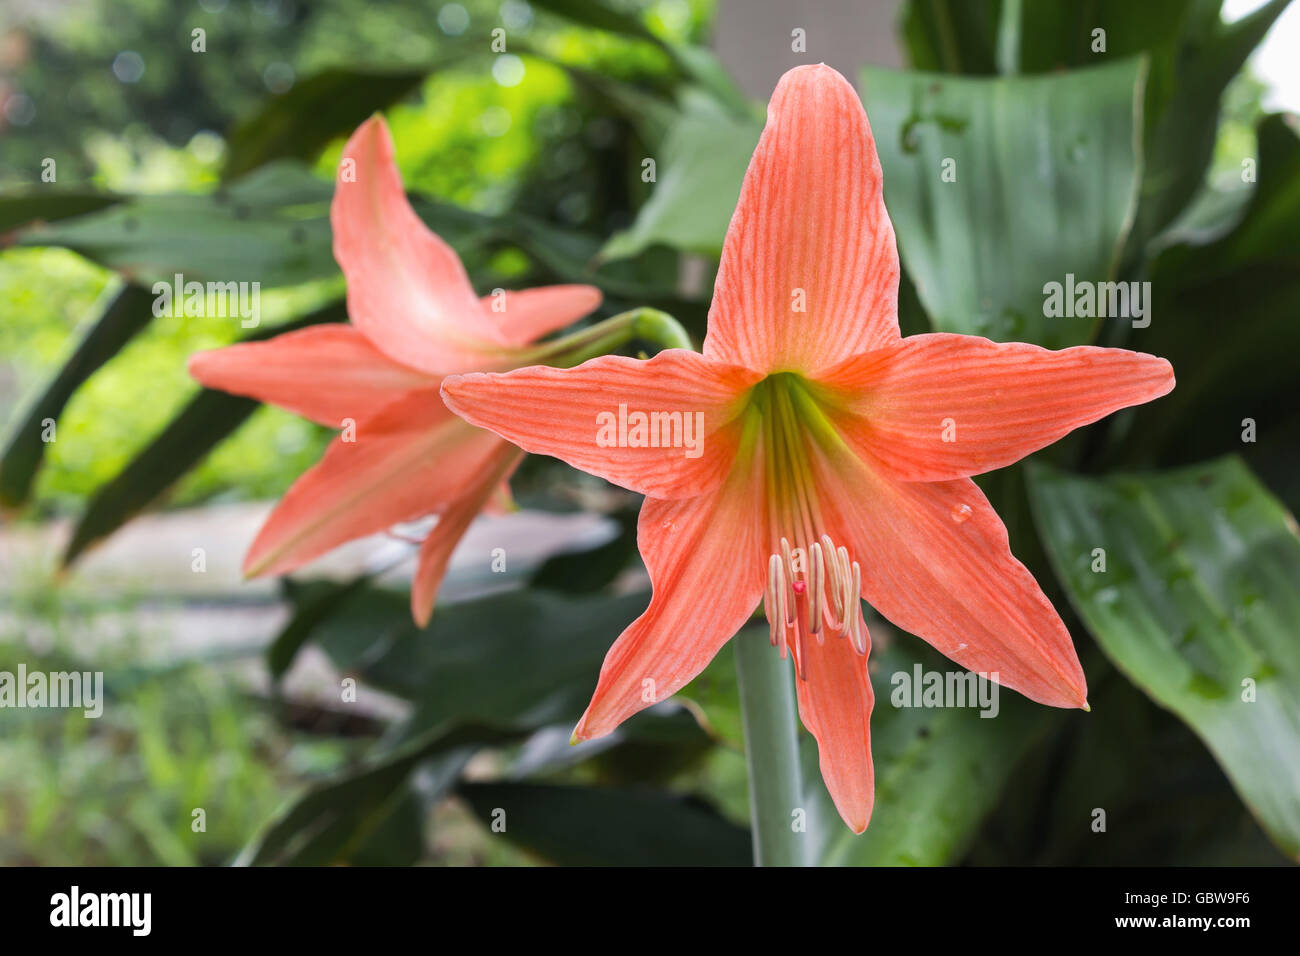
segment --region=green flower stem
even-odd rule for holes
[[[519,364],[544,364],[564,368],[575,366],[592,358],[607,354],[633,340],[638,340],[668,348],[692,349],[690,338],[674,317],[662,311],[648,307],[640,307],[617,315],[566,336],[544,343],[524,353]]]
[[[733,639],[745,742],[755,866],[798,866],[804,864],[801,834],[795,831],[793,811],[803,806],[800,763],[797,742],[797,717],[790,662],[781,658],[763,630],[745,629]]]

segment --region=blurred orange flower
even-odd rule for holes
[[[457,254],[422,222],[406,199],[387,126],[379,115],[359,126],[344,149],[331,210],[335,256],[346,277],[349,324],[313,326],[262,342],[240,344],[191,356],[188,370],[203,385],[265,401],[342,431],[319,462],[293,484],[263,526],[244,560],[247,575],[285,574],[345,542],[421,516],[437,514],[437,523],[421,546],[412,592],[412,614],[420,625],[427,623],[451,553],[470,523],[498,492],[508,497],[507,478],[523,455],[497,436],[469,425],[446,409],[438,391],[444,375],[454,372],[507,369],[539,360],[527,344],[592,312],[601,302],[601,292],[592,286],[568,285],[505,293],[480,301]]]

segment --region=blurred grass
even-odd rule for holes
[[[0,745],[0,865],[214,865],[228,862],[264,819],[306,779],[338,769],[348,756],[348,746],[335,740],[318,740],[287,732],[238,686],[230,670],[205,661],[141,666],[143,638],[134,626],[134,609],[96,607],[96,622],[120,633],[83,657],[88,619],[76,600],[47,601],[48,592],[9,595],[18,624],[0,627],[0,657],[9,669],[19,660],[31,671],[104,671],[104,715],[90,720],[79,710],[7,710]],[[191,830],[194,809],[205,810],[205,832]]]
[[[21,661],[28,671],[101,671],[104,676],[104,714],[91,720],[79,709],[5,709],[0,737],[0,866],[216,866],[229,864],[271,818],[307,788],[356,764],[374,744],[372,738],[317,735],[285,725],[267,701],[249,692],[248,673],[261,667],[255,651],[215,654],[183,660],[170,657],[167,637],[150,624],[150,608],[129,595],[106,599],[67,588],[53,592],[36,577],[12,582],[0,611],[0,668],[13,671]],[[453,797],[432,807],[422,859],[426,865],[520,865],[536,861],[484,827]],[[193,830],[194,810],[203,808],[205,830]],[[500,758],[485,753],[482,759],[495,764]]]

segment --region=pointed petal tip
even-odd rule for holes
[[[1054,696],[1055,700],[1044,700],[1043,703],[1065,709],[1078,709],[1088,713],[1091,709],[1087,699],[1088,695],[1086,683],[1081,671],[1080,664],[1080,673],[1076,675],[1062,675],[1062,683]]]
[[[257,551],[257,542],[256,539],[246,554],[241,567],[241,575],[246,582],[265,575],[269,563],[268,559]]]
[[[466,395],[467,391],[466,387],[467,381],[471,383],[475,379],[489,373],[469,373],[467,374],[451,374],[442,379],[440,390],[440,394],[445,406],[459,416],[465,418],[459,403],[461,398]]]
[[[571,287],[575,295],[582,295],[584,303],[590,303],[589,307],[589,311],[594,311],[603,301],[603,293],[601,289],[596,286],[587,284],[576,284]]]
[[[204,376],[206,370],[210,368],[214,357],[219,350],[214,349],[198,351],[190,354],[186,360],[186,370],[190,377],[201,384],[205,385]]]
[[[856,90],[847,78],[835,68],[823,63],[801,65],[788,70],[779,80],[772,96],[773,103],[786,96],[794,97],[801,101],[820,92],[843,96],[847,94],[848,101],[838,100],[840,106],[853,105],[862,110],[861,100]]]
[[[785,72],[772,93],[762,134],[750,162],[724,242],[710,308],[703,354],[765,373],[785,369],[812,373],[898,340],[897,301],[899,266],[893,229],[883,200],[881,167],[862,100],[848,79],[826,64],[805,64]],[[806,315],[791,318],[790,289],[801,290],[807,301]]]
[[[1149,401],[1169,393],[1176,386],[1176,378],[1172,364],[1165,358],[1144,352],[1133,352],[1119,348],[1109,350],[1110,354],[1118,358],[1126,355],[1131,360],[1135,357],[1139,362],[1142,375],[1150,383]]]
[[[611,717],[597,712],[598,696],[600,692],[599,686],[590,703],[575,728],[571,737],[571,741],[583,742],[595,740],[606,736],[614,732],[626,717],[622,716]]]
[[[391,134],[385,118],[381,112],[376,111],[362,121],[354,131],[345,145],[344,154],[348,155],[352,149],[352,147],[366,137],[381,137],[381,143],[392,146]]]
[[[1167,386],[1161,394],[1166,394],[1174,389],[1176,385],[1176,376],[1172,364],[1166,359],[1160,358],[1158,360],[1161,364],[1165,373],[1165,379]]]
[[[864,805],[854,806],[843,806],[838,803],[835,804],[837,812],[840,816],[843,823],[856,835],[860,835],[865,832],[869,825],[874,807],[874,792],[870,792],[868,800]]]
[[[417,627],[422,630],[428,627],[431,620],[432,612],[432,605],[426,607],[421,604],[417,604],[414,594],[412,596],[412,617]]]
[[[778,83],[778,87],[788,82],[840,82],[851,86],[846,78],[839,71],[822,61],[815,64],[804,64],[792,68],[783,75]]]
[[[573,731],[570,738],[570,746],[575,746],[581,743],[595,739],[610,731],[598,732],[594,732],[588,725],[588,721],[590,709],[588,707],[588,712],[583,714]]]
[[[347,280],[347,309],[353,325],[380,351],[393,360],[433,375],[455,368],[473,367],[480,358],[477,348],[461,339],[476,340],[474,329],[462,329],[465,317],[478,315],[478,300],[457,252],[425,223],[410,204],[397,161],[395,144],[386,121],[377,113],[358,126],[345,144],[335,177],[335,188],[330,207],[333,254]]]

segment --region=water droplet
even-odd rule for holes
[[[967,504],[963,503],[954,506],[951,510],[950,515],[953,521],[959,524],[964,522],[972,515],[972,508]]]
[[[902,150],[908,154],[917,152],[919,145],[919,136],[916,130],[916,121],[912,120],[907,123],[902,130],[901,139]]]
[[[1099,603],[1106,604],[1114,604],[1120,597],[1120,593],[1118,589],[1113,587],[1107,587],[1096,592],[1095,598]]]

